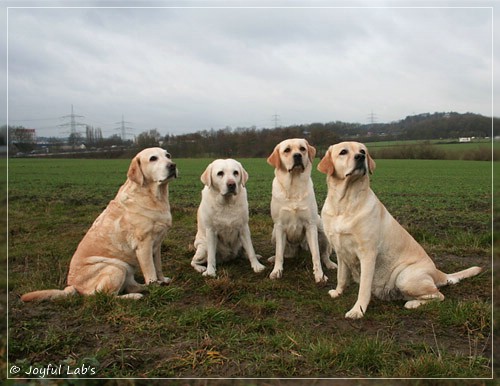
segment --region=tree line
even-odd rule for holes
[[[188,134],[176,135],[166,135],[163,142],[170,151],[183,157],[230,157],[234,156],[247,157],[263,157],[269,155],[277,143],[286,138],[300,137],[305,138],[316,147],[319,153],[325,152],[329,145],[346,140],[354,140],[362,142],[401,140],[424,140],[439,139],[448,140],[453,139],[458,141],[458,137],[476,137],[481,138],[492,137],[492,122],[491,118],[476,114],[442,113],[409,116],[402,120],[390,123],[365,125],[341,122],[315,123],[304,125],[295,125],[273,129],[240,128],[234,129],[228,128],[217,130],[206,130]],[[500,118],[494,118],[494,125],[497,131],[496,135],[500,135]]]
[[[217,130],[212,129],[177,135],[162,135],[156,128],[140,133],[133,141],[124,141],[116,135],[104,139],[100,128],[87,127],[85,135],[74,135],[68,139],[70,145],[84,144],[87,149],[117,146],[145,148],[155,146],[163,146],[178,157],[264,157],[270,154],[277,143],[286,138],[300,137],[305,138],[318,149],[319,154],[325,152],[329,145],[345,140],[356,140],[362,142],[401,140],[430,140],[435,139],[456,140],[460,137],[474,137],[483,138],[492,136],[492,119],[481,115],[471,113],[461,114],[455,112],[445,113],[435,112],[409,116],[399,121],[389,123],[371,124],[348,123],[339,121],[324,123],[315,123],[299,125],[291,125],[286,127],[257,129],[256,127],[234,129],[229,127]],[[9,127],[9,144],[15,141],[18,148],[24,146],[23,151],[36,145],[21,136],[27,132],[21,127]],[[500,118],[493,118],[493,135],[500,135]],[[0,127],[0,145],[7,143],[7,127]],[[62,140],[53,138],[54,144]]]

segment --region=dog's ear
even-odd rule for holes
[[[376,167],[376,163],[375,162],[372,158],[368,152],[367,151],[367,156],[369,172],[370,174],[374,174],[373,173]]]
[[[211,170],[212,172],[212,163],[208,165],[206,169],[203,173],[200,178],[202,183],[207,186],[210,187],[211,187],[212,183]]]
[[[329,148],[326,153],[324,157],[321,160],[317,167],[318,170],[323,173],[327,174],[327,176],[329,176],[333,175],[334,171],[334,164],[332,158],[331,148]]]
[[[141,165],[139,157],[135,157],[132,161],[129,168],[127,175],[128,179],[140,185],[144,185],[144,176],[141,169]]]
[[[241,164],[239,164],[240,168],[241,178],[241,183],[243,187],[245,187],[248,180],[249,176],[248,172],[246,171]]]
[[[277,169],[281,167],[281,160],[279,152],[279,145],[277,145],[274,150],[272,154],[267,158],[267,163]]]
[[[307,142],[308,154],[309,159],[311,162],[311,163],[313,162],[316,155],[316,148],[312,146],[306,141]]]

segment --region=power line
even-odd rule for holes
[[[373,112],[373,109],[369,115],[368,114],[368,119],[369,123],[373,125],[373,124],[377,123],[377,119],[378,119],[377,115]]]
[[[281,117],[277,114],[276,114],[272,115],[272,116],[274,123],[274,128],[276,129],[278,126],[278,122],[280,118]]]
[[[22,122],[39,121],[47,121],[60,119],[62,117],[56,117],[52,118],[45,118],[27,119],[9,119],[10,122]]]
[[[129,122],[124,121],[124,117],[122,114],[122,120],[119,122],[115,122],[115,124],[120,124],[120,127],[114,129],[120,131],[121,140],[126,141],[127,134],[128,135],[132,135],[126,132],[134,129],[133,128],[124,126],[127,123],[131,123]]]
[[[61,117],[62,119],[66,118],[70,118],[70,121],[63,124],[59,125],[59,127],[70,127],[69,135],[80,134],[77,130],[77,126],[86,126],[86,124],[84,123],[78,122],[77,123],[76,118],[84,118],[84,116],[74,114],[74,109],[72,104],[71,107],[71,113],[72,114]]]

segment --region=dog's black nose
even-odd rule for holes
[[[302,159],[302,154],[298,153],[295,153],[293,156],[293,158],[295,162],[299,161],[299,163]]]
[[[171,171],[175,171],[176,168],[176,164],[174,163],[170,163],[172,164],[168,165],[168,169]]]
[[[354,158],[356,161],[361,162],[365,160],[365,154],[359,153],[355,155]]]
[[[231,182],[227,184],[228,191],[234,192],[236,189],[236,183],[232,182]]]

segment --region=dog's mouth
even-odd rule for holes
[[[176,168],[174,169],[169,169],[169,172],[166,178],[159,180],[158,181],[159,184],[162,184],[168,182],[173,179],[177,178],[178,177],[178,173]]]
[[[229,185],[228,185],[226,190],[225,193],[221,194],[225,197],[236,196],[237,194],[237,189],[236,184],[232,185],[233,184]]]
[[[304,164],[300,162],[301,163],[293,163],[295,164],[291,167],[293,168],[288,169],[288,172],[291,173],[295,171],[303,172],[305,169]]]
[[[355,175],[361,175],[363,176],[367,174],[367,169],[365,164],[364,162],[361,164],[357,164],[352,171],[346,174],[345,176],[346,178]]]

